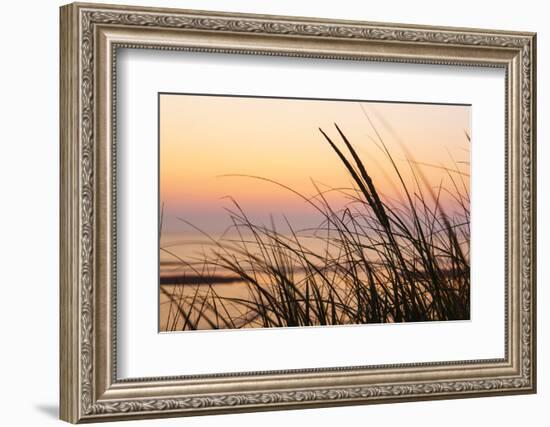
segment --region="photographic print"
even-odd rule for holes
[[[432,104],[369,101],[201,95],[160,93],[159,98],[159,328],[162,332],[196,330],[315,326],[407,322],[466,320],[470,318],[470,105]]]

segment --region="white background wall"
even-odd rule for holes
[[[55,0],[27,1],[2,3],[0,85],[0,304],[0,424],[8,426],[44,426],[62,424],[57,419],[58,385],[58,110],[58,6],[63,3]],[[549,232],[550,193],[546,190],[550,176],[550,151],[545,143],[550,131],[544,120],[550,113],[550,94],[545,76],[550,75],[550,34],[544,2],[532,0],[514,1],[406,1],[362,2],[350,0],[325,1],[285,0],[258,1],[236,0],[141,1],[133,0],[132,4],[302,16],[534,31],[538,31],[538,162],[539,166],[538,237],[539,264],[538,279],[539,316],[538,321],[539,395],[482,398],[474,399],[244,414],[155,421],[128,422],[123,425],[250,426],[311,425],[328,426],[348,424],[427,426],[523,425],[536,426],[548,425],[550,400],[548,366],[550,358],[550,340],[545,336],[550,319],[547,308],[550,301],[548,289],[550,242],[544,238]]]

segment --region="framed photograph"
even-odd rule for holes
[[[535,243],[535,104],[536,39],[533,33],[420,26],[73,3],[61,8],[61,216],[60,351],[61,419],[74,423],[83,422],[530,393],[536,392]]]

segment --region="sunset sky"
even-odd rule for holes
[[[403,104],[371,102],[276,99],[162,94],[160,98],[160,203],[164,205],[163,234],[191,230],[176,217],[183,218],[209,233],[220,233],[230,224],[224,208],[232,205],[225,196],[232,196],[255,221],[267,223],[271,214],[280,219],[284,213],[297,227],[307,227],[313,219],[312,209],[297,196],[270,183],[249,178],[223,176],[234,174],[259,176],[277,181],[307,196],[315,194],[312,179],[323,189],[329,187],[351,187],[350,179],[340,160],[317,129],[322,128],[334,141],[343,146],[334,126],[336,122],[357,150],[379,190],[387,197],[398,197],[396,189],[397,178],[385,156],[377,146],[377,135],[367,119],[367,113],[397,162],[408,185],[413,185],[403,145],[416,162],[459,169],[469,175],[470,149],[465,133],[470,133],[470,106]],[[445,173],[438,168],[423,166],[422,170],[432,186],[442,183],[451,189],[451,184]],[[445,194],[442,201],[452,209],[451,197]],[[344,199],[334,196],[334,203],[344,203]],[[470,179],[463,174],[467,186]]]

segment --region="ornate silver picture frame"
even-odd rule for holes
[[[60,418],[71,423],[285,409],[529,393],[536,392],[536,145],[536,36],[532,33],[314,19],[76,3],[61,7],[60,118],[61,157],[60,282]],[[506,73],[502,96],[505,100],[505,167],[505,228],[504,317],[503,358],[353,366],[298,369],[160,377],[120,378],[116,350],[121,341],[117,325],[117,237],[116,180],[117,164],[117,56],[121,49],[142,49],[340,60],[500,68]]]

